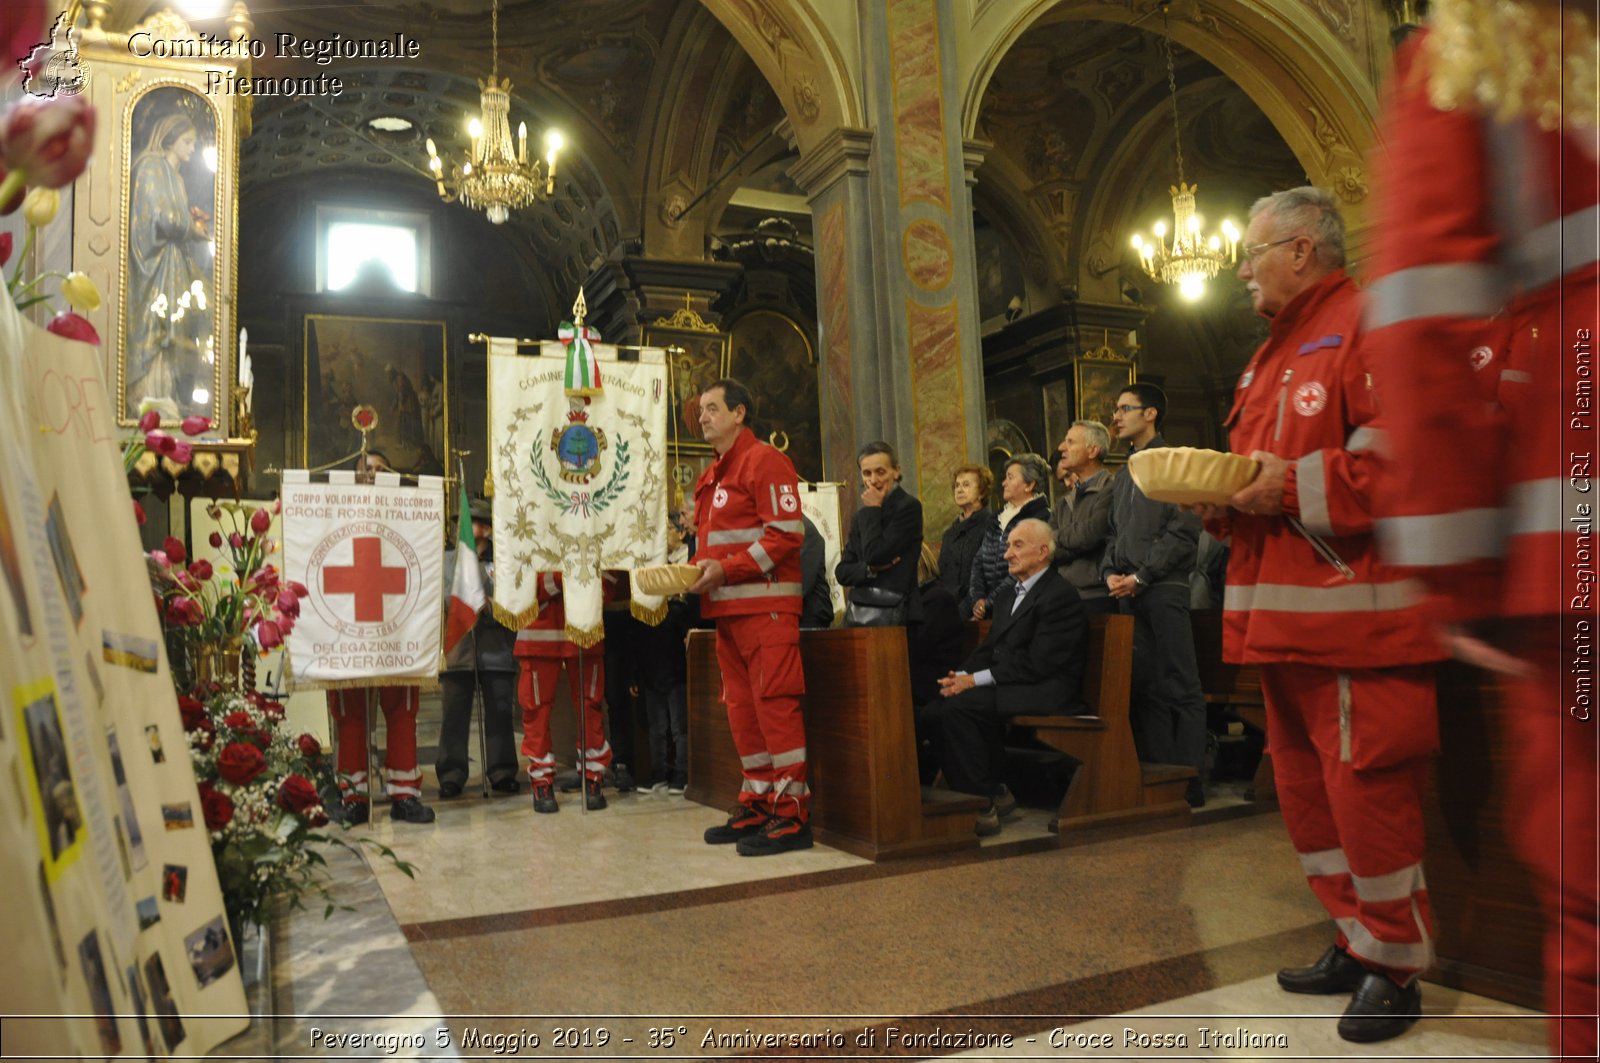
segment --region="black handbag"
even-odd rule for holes
[[[906,626],[907,607],[903,593],[876,586],[860,586],[851,588],[847,597],[844,624],[848,627],[862,626],[867,627]]]

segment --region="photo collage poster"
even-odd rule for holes
[[[22,354],[0,363],[0,444],[13,459],[0,469],[0,689],[0,844],[10,856],[0,864],[0,889],[8,899],[0,925],[14,957],[0,978],[9,1012],[47,1017],[7,1022],[7,1053],[76,1051],[87,1056],[201,1054],[247,1026],[248,1018],[191,766],[123,470],[114,416],[97,350],[24,324],[8,302],[0,299],[0,349]],[[167,887],[174,877],[184,882],[177,894]]]

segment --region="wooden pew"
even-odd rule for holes
[[[903,628],[851,628],[801,632],[801,651],[809,694],[804,705],[813,831],[819,841],[871,860],[976,847],[975,820],[988,802],[968,795],[920,788],[905,632]],[[734,805],[742,778],[722,701],[714,631],[696,631],[690,635],[688,686],[690,776],[687,798],[720,809]]]
[[[1010,724],[1032,728],[1039,741],[1080,761],[1050,829],[1059,832],[1063,846],[1102,829],[1139,824],[1145,829],[1185,825],[1191,813],[1183,794],[1196,769],[1187,766],[1143,764],[1137,759],[1129,717],[1134,623],[1131,615],[1091,616],[1088,657],[1082,698],[1096,713],[1088,716],[1025,716],[1010,718]]]
[[[1265,710],[1258,666],[1225,664],[1222,660],[1222,611],[1212,610],[1191,610],[1190,616],[1201,685],[1207,704],[1226,707],[1251,726],[1266,734]],[[1276,803],[1276,793],[1270,755],[1264,751],[1254,776],[1248,796],[1254,801]]]

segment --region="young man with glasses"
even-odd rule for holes
[[[1238,381],[1227,425],[1231,449],[1261,463],[1257,477],[1223,506],[1196,506],[1217,539],[1232,537],[1224,603],[1224,661],[1260,665],[1277,788],[1287,829],[1313,890],[1335,923],[1335,942],[1314,965],[1279,971],[1279,986],[1295,993],[1354,994],[1337,1027],[1341,1038],[1358,1042],[1382,1041],[1400,1034],[1421,1015],[1417,976],[1433,962],[1432,931],[1422,865],[1424,843],[1421,802],[1428,760],[1438,747],[1432,662],[1440,658],[1409,582],[1379,560],[1372,534],[1373,495],[1381,459],[1369,365],[1360,341],[1363,298],[1344,270],[1344,224],[1331,195],[1305,186],[1266,197],[1253,206],[1240,273],[1258,313],[1270,321],[1269,335]]]
[[[1100,563],[1100,575],[1119,610],[1135,617],[1134,682],[1131,722],[1139,758],[1145,762],[1186,765],[1203,771],[1206,736],[1206,713],[1189,619],[1190,575],[1195,565],[1200,519],[1175,505],[1149,500],[1126,472],[1114,478],[1105,550]],[[1167,404],[1165,393],[1153,384],[1134,383],[1120,394],[1113,412],[1113,432],[1130,446],[1130,453],[1168,445],[1160,434]],[[1190,784],[1186,798],[1192,807],[1203,807],[1206,798],[1198,775]]]

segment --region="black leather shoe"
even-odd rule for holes
[[[442,782],[439,786],[439,795],[441,799],[449,800],[459,797],[463,791],[463,785],[457,782]]]
[[[1307,994],[1339,994],[1352,992],[1360,985],[1369,970],[1337,945],[1331,947],[1311,966],[1281,969],[1276,976],[1281,988],[1289,992]]]
[[[1368,972],[1354,994],[1337,1027],[1338,1034],[1343,1040],[1359,1043],[1372,1043],[1391,1039],[1405,1032],[1421,1016],[1421,998],[1420,985],[1414,981],[1408,986],[1402,987],[1385,975],[1375,972]]]
[[[348,827],[366,824],[370,817],[370,809],[368,800],[346,799],[342,803],[342,810],[341,821],[344,826]]]
[[[742,839],[758,835],[769,819],[764,811],[737,806],[730,811],[728,820],[725,824],[708,828],[704,833],[704,841],[709,845],[735,844]]]
[[[532,789],[534,811],[543,814],[556,813],[560,811],[554,788],[549,782],[542,783],[535,782]]]
[[[435,822],[435,811],[426,806],[415,796],[407,796],[391,802],[390,809],[390,817],[393,821],[423,824]]]
[[[510,794],[518,794],[520,790],[520,780],[516,777],[491,780],[491,788],[495,793]]]
[[[607,800],[603,795],[601,779],[586,779],[584,784],[585,806],[586,810],[602,810],[609,806]]]

